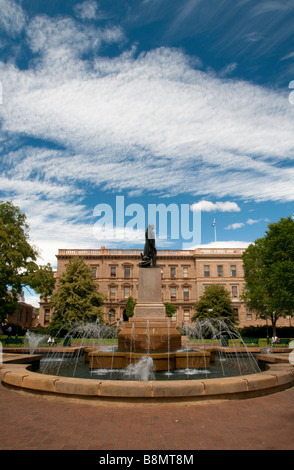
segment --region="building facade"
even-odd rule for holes
[[[237,248],[228,249],[206,248],[200,248],[193,250],[158,250],[157,262],[161,268],[162,290],[162,301],[171,303],[175,306],[176,312],[172,320],[177,327],[190,322],[195,312],[193,306],[205,292],[206,287],[212,284],[221,284],[227,289],[231,297],[239,327],[254,325],[259,326],[266,323],[262,320],[257,318],[256,314],[248,309],[240,297],[245,286],[242,256],[245,249]],[[102,246],[101,249],[77,250],[59,249],[57,257],[57,270],[55,274],[57,284],[60,277],[65,270],[71,258],[78,256],[83,258],[86,264],[91,268],[93,277],[97,285],[97,290],[107,297],[103,309],[104,316],[107,323],[114,324],[120,320],[126,320],[125,311],[127,299],[131,295],[136,301],[138,292],[139,263],[141,259],[142,250],[130,249],[106,249]],[[53,311],[49,304],[41,303],[39,313],[39,324],[45,326],[49,324]],[[278,326],[290,326],[289,320],[280,318]]]
[[[34,307],[24,301],[19,301],[17,309],[15,310],[13,314],[8,315],[6,323],[11,324],[18,325],[25,329],[31,328],[36,326],[38,321],[37,318],[38,314]]]

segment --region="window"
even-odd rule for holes
[[[170,270],[170,276],[171,278],[175,278],[176,276],[176,269],[175,267],[171,267]]]
[[[190,310],[186,309],[184,311],[184,319],[185,323],[186,321],[190,321]]]
[[[130,295],[130,288],[129,286],[125,286],[124,289],[124,298],[127,299]]]
[[[171,295],[171,299],[174,300],[176,299],[176,287],[171,287],[170,290]]]
[[[189,300],[189,287],[185,287],[183,288],[184,300]]]
[[[112,323],[110,322],[115,321],[115,311],[114,309],[110,309],[109,312],[109,322]]]
[[[92,268],[92,277],[96,278],[97,276],[97,268],[95,267],[96,268]]]
[[[45,322],[49,322],[50,320],[50,309],[48,308],[46,308],[44,312],[44,320]]]
[[[184,278],[188,278],[189,277],[188,272],[188,267],[183,267],[183,276]]]
[[[231,277],[236,277],[236,265],[231,265]]]
[[[210,266],[208,265],[204,265],[204,277],[210,277]]]
[[[236,285],[232,285],[234,286],[231,286],[232,297],[235,298],[239,297],[238,296],[238,286]]]
[[[253,319],[252,310],[251,312],[250,308],[246,308],[246,319],[249,320],[253,320]]]
[[[218,265],[217,268],[217,273],[218,277],[222,277],[223,275],[223,265]]]
[[[110,299],[114,299],[116,296],[116,287],[110,287],[109,289]]]
[[[113,266],[111,268],[110,276],[111,278],[115,278],[116,276],[116,268],[117,267]]]
[[[161,279],[163,279],[163,268],[161,266]]]
[[[239,319],[239,311],[238,307],[234,308],[233,307],[234,313],[234,317],[237,322]]]
[[[131,269],[130,266],[126,266],[125,268],[124,266],[124,277],[126,278],[130,278],[131,273]]]

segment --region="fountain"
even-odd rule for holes
[[[230,338],[240,338],[236,329],[221,320],[207,320],[203,322],[197,322],[194,327],[185,326],[184,331],[186,335],[186,347],[182,348],[181,334],[166,316],[165,307],[162,302],[161,281],[161,269],[156,262],[156,252],[153,227],[149,226],[146,232],[146,239],[142,261],[139,265],[138,296],[133,317],[123,324],[123,328],[118,332],[118,346],[116,350],[106,350],[96,345],[87,343],[87,338],[102,338],[109,334],[109,327],[102,325],[98,322],[86,325],[80,324],[74,324],[70,329],[67,336],[71,339],[79,335],[84,338],[82,342],[87,346],[84,350],[85,354],[85,359],[89,364],[89,368],[93,377],[97,377],[97,370],[105,377],[105,370],[109,371],[107,378],[112,379],[119,375],[113,371],[122,371],[121,378],[125,380],[130,377],[139,380],[145,380],[149,377],[155,378],[154,373],[164,372],[167,378],[171,377],[174,371],[183,371],[186,378],[193,377],[202,370],[208,376],[211,360],[215,361],[216,353],[204,346],[204,337],[208,335],[216,339],[221,339],[225,333]],[[226,354],[226,362],[231,364],[235,358],[235,367],[241,374],[248,370],[248,360],[245,368],[234,353],[228,362]],[[257,363],[251,355],[251,371],[255,372],[259,371]],[[189,348],[189,338],[197,339],[199,343],[196,348]],[[225,376],[224,365],[225,358],[220,357],[221,373]],[[74,372],[77,366],[77,358],[76,358]]]
[[[47,337],[47,335],[43,335],[37,334],[33,332],[29,331],[27,331],[26,335],[25,335],[28,340],[29,346],[30,354],[34,354],[34,353],[36,349],[40,343],[44,342]]]
[[[107,400],[139,401],[195,401],[209,399],[221,399],[254,397],[286,389],[294,385],[294,369],[291,363],[271,364],[266,371],[261,372],[255,359],[244,344],[237,348],[241,340],[236,328],[220,319],[213,319],[197,322],[193,327],[186,324],[182,332],[186,335],[186,345],[182,349],[181,334],[165,315],[165,308],[161,300],[161,270],[156,264],[156,254],[147,240],[139,270],[138,301],[135,307],[133,316],[118,333],[118,348],[106,349],[97,343],[112,331],[115,336],[118,331],[99,323],[79,324],[72,325],[64,342],[69,343],[75,338],[79,338],[78,355],[70,358],[68,372],[59,374],[61,365],[68,360],[67,347],[59,358],[51,349],[50,359],[43,368],[42,373],[31,372],[27,366],[13,368],[12,364],[0,366],[0,379],[8,386],[50,395],[99,401]],[[219,344],[225,334],[230,340],[230,347],[224,347]],[[81,363],[79,359],[83,359],[83,371],[86,367],[88,376],[78,376]],[[30,334],[30,351],[34,351],[37,339]],[[59,364],[52,372],[50,368],[54,357]],[[206,344],[204,339],[208,336],[218,344]],[[215,363],[218,367],[216,376],[214,370]],[[225,366],[229,367],[229,374],[225,370]],[[80,357],[81,351],[85,356]]]
[[[88,343],[85,349],[85,359],[89,364],[89,368],[93,377],[97,377],[97,370],[105,377],[105,371],[109,370],[108,379],[118,378],[118,374],[113,371],[122,371],[121,378],[125,380],[130,377],[144,380],[148,377],[156,378],[150,374],[151,369],[156,373],[165,372],[165,377],[170,378],[174,371],[183,371],[186,378],[193,377],[202,370],[208,376],[212,358],[215,363],[216,352],[204,346],[204,338],[208,333],[210,337],[220,340],[225,334],[230,338],[240,339],[240,335],[234,327],[221,320],[206,320],[202,322],[197,322],[194,327],[185,326],[184,331],[186,335],[186,347],[182,348],[182,335],[166,316],[165,307],[162,302],[161,281],[161,269],[156,263],[156,252],[153,238],[149,239],[149,231],[147,228],[144,255],[139,267],[138,297],[133,317],[123,324],[123,328],[118,332],[118,346],[116,350],[106,350],[94,344],[92,346]],[[68,338],[75,337],[79,334],[85,338],[82,343],[86,344],[85,339],[91,337],[100,339],[109,333],[108,328],[98,322],[85,325],[74,325],[69,329]],[[259,372],[258,364],[251,355],[251,369],[246,361],[246,368],[236,354],[232,354],[229,362],[226,354],[227,366],[235,362],[234,367],[241,374],[248,371]],[[189,348],[189,338],[197,338],[198,342],[197,348]],[[224,366],[225,358],[220,356],[221,375],[225,376]]]
[[[146,355],[144,355],[137,363],[133,364],[132,363],[127,366],[124,373],[124,378],[127,380],[141,380],[146,381],[155,379],[155,376],[153,371],[154,365],[153,360],[150,356]]]
[[[182,369],[186,367],[206,369],[209,365],[210,361],[210,351],[189,351],[188,364],[186,351],[182,349],[181,338],[181,333],[171,324],[165,313],[165,307],[161,300],[161,271],[159,267],[155,266],[150,268],[142,267],[139,268],[138,301],[135,307],[133,316],[123,327],[118,336],[118,349],[114,354],[106,353],[102,350],[96,350],[88,351],[88,356],[91,362],[91,367],[99,369],[110,368],[110,361],[114,369],[125,369],[129,363],[135,363],[140,360],[143,356],[147,355],[152,358],[155,371],[168,371],[171,369]]]

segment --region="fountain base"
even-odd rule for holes
[[[118,347],[119,351],[150,352],[156,352],[175,351],[181,348],[181,333],[173,327],[169,328],[167,320],[153,320],[147,321],[146,318],[141,320],[136,319],[132,320],[125,324],[118,336]]]
[[[154,366],[154,370],[159,371],[164,371],[176,369],[183,369],[187,368],[192,369],[209,369],[211,353],[207,351],[190,351],[187,356],[187,351],[180,351],[155,353],[153,352],[147,354],[152,358]],[[89,367],[92,369],[125,369],[130,364],[136,364],[146,353],[123,352],[125,351],[108,352],[87,348],[85,351],[85,359],[89,361]]]

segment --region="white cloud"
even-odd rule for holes
[[[28,31],[33,49],[42,53],[42,59],[34,70],[20,71],[12,66],[2,67],[4,90],[4,104],[0,110],[4,129],[8,132],[50,140],[68,149],[65,155],[56,156],[50,162],[43,160],[43,169],[62,181],[67,174],[74,182],[89,178],[98,185],[135,191],[145,188],[178,193],[184,189],[195,194],[211,194],[256,199],[293,200],[294,196],[291,173],[275,163],[291,161],[292,153],[294,111],[285,98],[276,92],[243,82],[222,80],[191,68],[188,58],[181,52],[162,48],[134,58],[130,52],[112,60],[97,56],[92,65],[80,59],[81,52],[93,46],[96,37],[98,51],[100,41],[122,40],[122,33],[116,29],[99,31],[92,28],[79,30],[73,20],[55,20],[42,17],[33,20]],[[71,46],[70,55],[64,52]],[[68,157],[70,153],[75,165]],[[39,159],[39,171],[42,164]]]
[[[224,212],[240,212],[241,209],[239,207],[235,202],[227,201],[224,202],[218,201],[214,203],[210,201],[204,200],[203,200],[196,203],[195,203],[191,206],[191,210],[200,210],[203,212],[217,212],[215,211]]]
[[[14,36],[20,33],[23,29],[26,23],[27,19],[26,15],[22,8],[18,3],[13,0],[0,0],[0,9],[1,13],[0,18],[0,25],[9,35]]]
[[[241,228],[246,224],[243,223],[235,223],[231,224],[224,228],[227,230],[231,230],[231,229],[235,230]]]
[[[294,108],[283,93],[239,80],[230,80],[195,69],[195,63],[180,50],[161,48],[137,56],[134,46],[113,59],[99,56],[102,45],[114,44],[125,45],[126,38],[121,28],[116,26],[99,28],[92,23],[80,22],[71,18],[50,18],[44,15],[32,19],[26,29],[28,43],[35,57],[27,70],[21,70],[11,63],[0,62],[1,82],[3,86],[3,103],[0,107],[3,141],[9,147],[9,139],[20,139],[24,136],[42,140],[49,148],[24,146],[20,150],[6,153],[0,183],[2,192],[6,198],[13,196],[28,215],[33,238],[45,251],[45,259],[54,259],[57,248],[62,247],[71,239],[74,246],[97,246],[98,241],[88,232],[90,216],[82,202],[88,186],[119,192],[126,191],[131,195],[154,193],[167,196],[189,193],[196,198],[212,197],[231,200],[212,202],[203,198],[192,207],[208,212],[240,212],[239,206],[231,198],[261,201],[294,201],[293,176]],[[84,2],[79,17],[92,18],[95,2]],[[25,26],[25,18],[21,19],[21,9],[19,13],[16,32]],[[94,59],[86,60],[88,52]],[[59,150],[49,150],[53,146]]]
[[[77,3],[74,7],[74,11],[77,17],[78,17],[84,20],[87,19],[95,19],[97,16],[98,5],[96,1],[92,0],[91,0],[78,4]]]
[[[253,242],[240,241],[236,240],[232,240],[230,241],[215,241],[210,243],[197,245],[195,246],[184,246],[183,249],[207,249],[211,250],[214,249],[220,250],[221,249],[242,249],[244,250],[248,248],[248,246]]]
[[[269,219],[267,218],[253,219],[249,218],[246,222],[246,224],[252,225],[255,224],[262,222],[269,222]]]

